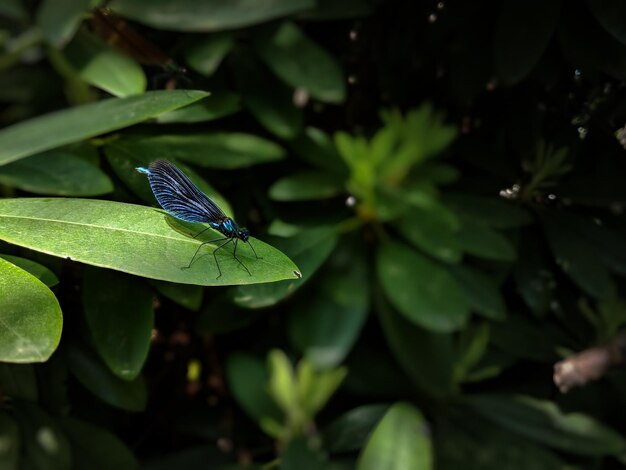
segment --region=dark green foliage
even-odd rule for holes
[[[0,469],[98,469],[323,470],[490,470],[617,469],[626,464],[626,372],[620,367],[564,395],[553,384],[553,364],[574,353],[611,342],[626,329],[626,225],[623,214],[626,201],[626,8],[620,0],[482,0],[478,1],[332,0],[60,0],[0,1],[0,416]],[[176,220],[160,209],[145,176],[134,171],[157,159],[171,159],[238,224],[249,228],[259,260],[243,242],[236,248],[250,275],[235,262],[232,244],[217,253],[223,275],[218,278],[212,244],[205,244],[191,267],[186,267],[200,244],[218,237],[205,227]]]

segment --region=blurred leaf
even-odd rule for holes
[[[415,251],[408,248],[402,244],[390,242],[385,244],[379,249],[377,259],[377,269],[379,281],[392,304],[408,319],[416,324],[433,331],[448,332],[461,328],[467,320],[470,312],[470,306],[464,291],[446,269],[432,262]]]
[[[213,297],[205,303],[198,316],[195,325],[197,331],[203,334],[221,334],[244,328],[249,325],[260,317],[262,318],[266,315],[262,312],[256,312],[234,306],[229,296],[226,294]],[[223,312],[228,312],[227,316]]]
[[[204,167],[213,168],[235,169],[284,159],[284,150],[277,144],[251,134],[235,133],[201,133],[203,134],[142,136],[129,137],[115,141],[114,146],[132,154],[151,155],[151,161],[159,159],[178,159]]]
[[[345,100],[346,90],[346,84],[341,66],[332,56],[310,39],[294,24],[290,22],[284,22],[268,36],[260,38],[255,44],[260,55],[272,71],[286,83],[295,88],[302,88],[314,98],[331,103],[341,103]]]
[[[141,95],[124,98],[115,98],[66,109],[34,118],[0,130],[0,166],[24,157],[136,124],[155,116],[184,106],[207,96],[205,92],[190,90],[174,90],[172,91],[152,91]]]
[[[154,156],[148,151],[130,151],[114,142],[105,146],[106,157],[109,163],[120,180],[125,184],[143,201],[154,206],[160,207],[151,189],[150,185],[146,176],[137,172],[136,168],[141,166],[146,167],[155,160]],[[189,166],[184,163],[169,159],[174,163],[191,179],[198,188],[212,199],[223,211],[227,215],[231,217],[234,215],[231,207],[227,200]]]
[[[117,97],[125,97],[145,92],[147,82],[144,72],[140,65],[131,58],[113,49],[101,39],[85,30],[81,30],[67,47],[65,53],[68,61],[82,79],[93,86],[103,90]]]
[[[422,470],[430,470],[434,468],[429,426],[418,409],[406,402],[400,402],[391,406],[374,430],[359,457],[357,465],[357,470],[377,470],[388,469],[399,470],[403,469]]]
[[[314,6],[313,0],[267,0],[262,3],[251,6],[247,0],[216,0],[206,3],[199,3],[194,0],[156,0],[147,4],[141,0],[113,0],[108,6],[122,16],[130,18],[156,28],[175,31],[196,32],[208,32],[245,27],[308,9]]]
[[[138,464],[131,450],[111,432],[84,421],[69,417],[62,417],[57,421],[67,436],[72,448],[72,468],[89,468],[95,470],[107,470],[111,469],[126,470],[133,470],[138,468]]]
[[[28,21],[28,15],[25,10],[20,0],[2,0],[0,3],[0,15],[20,21]]]
[[[460,230],[456,235],[457,241],[460,245],[463,251],[474,256],[499,261],[514,261],[516,258],[516,252],[514,247],[505,235],[503,235],[482,222],[467,218],[463,218]]]
[[[156,121],[161,124],[180,123],[192,123],[212,121],[237,113],[241,109],[239,96],[231,92],[224,90],[212,90],[211,95],[204,99],[191,105],[162,114],[156,117]]]
[[[374,9],[371,1],[367,0],[342,0],[340,3],[333,0],[317,0],[317,4],[315,8],[300,14],[299,17],[308,20],[324,21],[345,19],[358,18],[370,15]]]
[[[539,400],[526,396],[475,395],[467,398],[467,402],[483,416],[506,429],[543,444],[571,453],[581,455],[596,455],[617,454],[626,451],[626,440],[616,432],[590,417],[580,413],[563,413],[554,402]]]
[[[269,189],[269,196],[273,199],[279,201],[291,201],[310,200],[325,199],[334,197],[344,192],[343,183],[341,178],[335,177],[331,174],[315,171],[309,171],[307,172],[295,172],[276,181]]]
[[[520,253],[516,264],[514,273],[518,291],[530,309],[537,314],[544,314],[548,309],[551,301],[553,297],[556,284],[549,260],[544,252],[546,251],[542,245],[537,235],[533,233],[522,232],[520,239]]]
[[[0,257],[0,361],[16,363],[43,362],[47,360],[57,347],[60,340],[63,321],[62,313],[58,301],[52,292],[40,281],[32,275]]]
[[[293,139],[301,133],[303,125],[303,112],[294,103],[294,91],[276,79],[261,63],[257,62],[238,60],[236,70],[236,75],[238,87],[242,94],[244,104],[257,121],[276,136],[286,139]]]
[[[0,183],[26,191],[39,194],[62,196],[94,196],[113,192],[113,184],[109,177],[100,169],[82,158],[60,151],[56,150],[31,156],[0,167]]]
[[[0,199],[0,239],[56,256],[154,279],[197,285],[225,285],[267,282],[298,277],[298,268],[281,252],[258,240],[251,238],[260,259],[255,258],[251,250],[243,246],[238,255],[250,270],[251,275],[241,268],[236,267],[237,262],[228,250],[220,250],[222,276],[218,278],[214,258],[210,255],[212,245],[206,246],[207,255],[198,257],[190,269],[180,269],[188,265],[198,247],[209,234],[196,239],[192,238],[202,227],[191,230],[188,226],[177,222],[159,210],[146,207],[107,201],[68,199],[28,199]]]
[[[343,174],[347,174],[347,168],[343,160],[339,154],[331,137],[323,131],[314,127],[306,127],[301,135],[289,143],[291,148],[295,154],[317,168],[335,173]]]
[[[234,36],[228,33],[220,33],[200,37],[184,50],[186,61],[190,67],[197,72],[208,77],[214,74],[226,55],[231,51],[235,40]]]
[[[283,282],[270,285],[241,286],[231,290],[233,302],[240,307],[249,308],[260,308],[272,306],[293,293],[313,276],[313,275],[329,256],[335,247],[337,240],[337,236],[333,229],[321,227],[303,232],[289,238],[277,238],[271,240],[275,245],[286,252],[290,258],[293,258],[300,268],[301,279],[293,281]]]
[[[19,462],[21,441],[18,426],[12,417],[5,412],[0,412],[0,433],[2,445],[0,447],[0,467],[4,470],[18,470],[18,466]]]
[[[225,464],[231,461],[231,456],[228,456],[221,451],[213,444],[199,446],[195,445],[192,447],[182,451],[160,455],[146,462],[142,462],[141,469],[146,470],[198,469],[202,469],[206,467],[208,461],[216,470],[263,470],[256,466],[233,467]]]
[[[84,271],[83,278],[82,298],[86,320],[97,351],[101,357],[113,373],[124,380],[133,380],[138,376],[147,358],[154,320],[151,291],[143,281],[114,271],[89,268]]]
[[[483,357],[487,351],[490,335],[489,325],[485,322],[475,327],[473,325],[462,331],[460,335],[457,355],[457,359],[454,366],[454,376],[456,382],[463,382],[466,378],[471,377],[471,372]]]
[[[356,451],[363,447],[368,437],[377,424],[382,418],[390,406],[381,404],[365,405],[353,409],[341,415],[325,428],[323,432],[325,447],[332,453]]]
[[[559,21],[561,4],[561,0],[551,0],[547,1],[537,0],[522,2],[514,0],[505,0],[500,7],[499,17],[496,23],[494,38],[494,57],[496,72],[499,78],[507,84],[514,84],[525,78],[536,65],[546,49]],[[533,35],[528,34],[529,27],[533,29]]]
[[[280,464],[280,470],[328,470],[330,467],[327,461],[319,451],[314,451],[304,438],[299,438],[290,441],[285,450],[281,455]]]
[[[22,399],[35,402],[38,400],[38,393],[37,380],[34,367],[29,364],[6,364],[0,363],[0,389],[3,395],[14,398]]]
[[[21,431],[23,447],[20,468],[43,470],[71,470],[71,451],[69,443],[65,435],[53,419],[37,405],[27,402],[17,401],[14,405],[14,417]]]
[[[154,286],[163,296],[188,309],[194,311],[199,311],[202,302],[204,291],[201,286],[174,283],[161,281],[150,281],[150,284]]]
[[[292,365],[283,351],[275,349],[268,353],[268,368],[269,372],[268,391],[270,395],[280,408],[287,414],[298,407],[298,391]]]
[[[445,398],[454,394],[456,390],[453,374],[455,355],[451,334],[430,332],[417,326],[379,300],[377,307],[378,316],[387,343],[396,360],[401,366],[413,384],[433,397]],[[421,358],[428,358],[428,360],[421,360]]]
[[[69,42],[81,23],[86,12],[98,6],[103,0],[44,0],[39,7],[36,20],[46,40],[55,47],[62,48]]]
[[[450,272],[462,288],[468,300],[472,310],[484,317],[493,320],[503,320],[506,316],[506,307],[504,299],[499,287],[495,282],[491,276],[487,275],[482,272],[467,265],[456,265],[449,268]]]
[[[148,392],[146,384],[140,375],[132,381],[127,381],[115,376],[99,358],[92,351],[73,345],[67,348],[67,356],[71,372],[85,388],[109,405],[129,411],[138,412],[143,411],[147,405]]]
[[[619,0],[586,0],[595,18],[603,27],[606,31],[623,44],[626,45],[626,5]]]
[[[338,367],[321,371],[316,371],[313,364],[304,357],[298,364],[296,375],[298,397],[300,402],[299,406],[308,419],[312,420],[318,412],[322,410],[333,395],[341,385],[347,374],[347,369],[344,367]]]
[[[56,275],[46,267],[30,259],[9,255],[0,254],[0,257],[9,262],[26,271],[38,279],[48,287],[52,287],[58,284],[59,281]]]
[[[487,197],[464,193],[446,193],[443,197],[444,202],[456,212],[466,218],[481,222],[493,228],[504,229],[517,227],[529,224],[533,222],[533,218],[529,212],[518,205],[506,201],[501,198]]]

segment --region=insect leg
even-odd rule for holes
[[[199,251],[204,245],[215,242],[225,240],[226,238],[227,237],[222,237],[217,239],[204,242],[199,245],[194,254],[188,266],[181,268],[182,269],[189,269],[193,263]]]
[[[219,246],[213,251],[213,255],[217,266],[218,268],[219,274],[216,279],[219,279],[222,275],[221,269],[220,268],[219,263],[217,259],[216,252],[227,244],[231,242],[232,242],[233,239],[232,238],[228,238],[228,240]]]
[[[235,239],[235,245],[233,255],[234,257],[238,262],[248,273],[251,277],[251,274],[247,267],[238,259],[236,255],[236,251],[237,247],[238,239]]]
[[[194,236],[192,237],[195,239],[201,235],[202,234],[211,229],[213,228],[211,227],[209,227],[201,231],[197,234]]]
[[[255,254],[256,259],[261,259],[263,258],[259,258],[253,246],[249,240],[248,242],[247,242],[252,249],[254,254]]]

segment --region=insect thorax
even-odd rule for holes
[[[226,218],[226,219],[218,223],[214,222],[210,222],[209,225],[213,228],[217,230],[225,236],[230,238],[235,237],[238,230],[238,228],[234,221],[230,218]]]

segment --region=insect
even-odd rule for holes
[[[209,227],[194,236],[196,238],[207,230],[213,229],[221,233],[223,237],[203,242],[197,249],[189,264],[185,269],[190,268],[200,249],[206,244],[225,241],[212,252],[219,272],[218,278],[223,275],[215,252],[234,240],[234,249],[233,256],[242,267],[251,275],[249,269],[236,257],[238,240],[249,244],[258,260],[259,258],[249,240],[249,231],[245,228],[239,228],[234,221],[230,218],[179,169],[169,161],[163,160],[158,160],[151,163],[148,168],[136,167],[137,171],[148,176],[149,182],[152,190],[161,207],[173,216],[186,222],[208,223]]]

